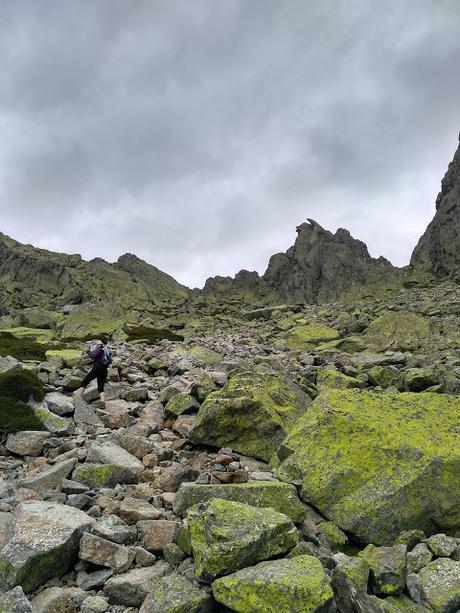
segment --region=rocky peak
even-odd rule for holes
[[[353,238],[347,230],[339,228],[335,234],[326,230],[314,220],[308,219],[306,223],[301,224],[297,229],[297,237],[295,243],[286,253],[276,254],[271,258],[266,272],[261,279],[284,300],[290,302],[315,302],[333,299],[354,285],[388,280],[397,270],[384,258],[375,259],[370,256],[366,246],[363,242]]]
[[[457,272],[460,264],[460,144],[442,181],[441,188],[436,200],[436,214],[415,248],[411,258],[411,267],[428,270],[440,276],[448,276]]]

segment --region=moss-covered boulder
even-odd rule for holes
[[[14,510],[14,523],[7,543],[0,551],[0,590],[7,590],[20,584],[25,592],[29,592],[44,584],[48,579],[65,574],[73,565],[77,558],[79,541],[82,533],[95,521],[84,512],[74,508],[53,502],[31,501],[22,503]]]
[[[213,593],[216,600],[238,613],[280,613],[285,611],[291,613],[326,613],[333,602],[333,592],[325,571],[319,560],[311,556],[299,556],[294,558],[266,562],[262,562],[250,568],[246,568],[235,573],[215,581],[212,585]]]
[[[407,583],[409,593],[413,600],[427,606],[436,613],[454,613],[460,609],[460,561],[445,558],[441,558],[431,562],[421,570],[419,574],[415,575],[409,575]]]
[[[363,336],[364,342],[375,350],[380,351],[385,351],[390,349],[394,351],[414,351],[435,342],[435,338],[431,332],[429,320],[421,315],[405,311],[389,311],[384,313],[372,321]]]
[[[70,368],[78,365],[82,359],[82,351],[75,349],[48,349],[45,354],[47,361],[51,361],[55,358],[61,358],[64,365]]]
[[[422,604],[417,603],[405,595],[401,594],[396,596],[389,596],[385,598],[379,598],[376,596],[369,596],[371,602],[375,608],[375,613],[429,613],[433,610]]]
[[[183,414],[191,412],[198,410],[200,406],[197,400],[191,394],[183,393],[176,394],[170,399],[165,408],[166,415],[170,417],[177,417]]]
[[[27,339],[32,340],[38,343],[47,343],[53,339],[56,333],[52,330],[46,329],[23,327],[23,326],[20,327],[10,328],[2,330],[2,333],[10,335],[17,339]]]
[[[54,329],[59,322],[64,318],[64,315],[61,313],[40,308],[32,307],[33,308],[24,309],[20,314],[18,318],[18,322],[21,326],[38,329]]]
[[[181,341],[185,338],[169,329],[147,324],[126,324],[123,326],[123,330],[127,335],[127,340],[131,341],[143,339],[152,343],[165,339],[177,341]]]
[[[344,530],[350,532],[363,542],[390,545],[401,531],[416,528],[431,532],[460,526],[460,448],[458,444],[458,425],[460,417],[460,398],[427,393],[375,393],[357,390],[331,390],[320,395],[283,444],[281,463],[276,472],[280,479],[301,485],[301,497]]]
[[[407,549],[405,545],[400,544],[392,547],[377,547],[373,545],[369,545],[358,555],[364,559],[370,568],[371,587],[374,594],[389,595],[393,595],[402,593],[405,587],[407,574],[407,568],[406,557]]]
[[[198,581],[209,582],[216,578],[236,571],[242,568],[284,553],[296,545],[298,541],[297,531],[289,518],[271,509],[257,508],[248,505],[217,499],[213,499],[190,509],[187,518],[191,546],[195,563],[195,573]]]
[[[322,391],[326,389],[354,389],[352,388],[362,389],[366,387],[366,382],[355,377],[349,376],[333,368],[326,368],[320,369],[317,375],[317,381],[316,383],[318,390]]]
[[[307,350],[318,344],[338,339],[339,335],[338,331],[315,320],[298,320],[293,326],[282,334],[279,338],[278,344],[285,345],[292,350]]]
[[[45,405],[39,405],[34,408],[34,412],[36,416],[40,421],[45,429],[51,433],[60,436],[65,436],[69,434],[73,431],[73,424],[67,419],[59,416],[50,411]]]
[[[382,609],[372,603],[371,597],[367,592],[369,576],[369,567],[363,558],[351,557],[342,554],[339,556],[335,556],[334,560],[336,564],[331,575],[331,584],[334,591],[338,608],[341,613],[354,613],[358,612],[367,613],[383,613]]]
[[[85,463],[76,467],[72,475],[72,479],[86,485],[91,488],[114,487],[118,484],[131,484],[136,482],[136,475],[133,471],[126,467],[115,464],[97,464]]]
[[[182,483],[176,495],[174,502],[174,512],[180,516],[184,516],[190,507],[197,504],[206,502],[212,498],[227,500],[262,508],[269,507],[291,518],[293,522],[300,523],[304,519],[306,514],[304,506],[299,499],[295,488],[292,484],[272,481],[251,481],[243,484],[212,484]]]
[[[283,376],[272,374],[243,373],[235,375],[221,390],[211,393],[201,407],[189,437],[194,442],[218,447],[229,446],[241,453],[267,461],[276,450],[287,434],[309,407],[311,400],[299,387]]]
[[[178,575],[172,575],[170,576],[161,578],[147,597],[142,606],[139,613],[205,613],[210,611],[212,597],[205,591],[196,587],[189,580],[182,576]]]

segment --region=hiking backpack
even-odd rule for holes
[[[109,366],[112,362],[113,361],[111,349],[107,346],[106,345],[103,349],[101,359],[101,363],[105,366]]]

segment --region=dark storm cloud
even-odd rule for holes
[[[167,0],[83,0],[77,3],[70,0],[0,0],[0,51],[3,66],[0,75],[0,230],[22,241],[53,249],[113,260],[126,251],[133,252],[191,285],[201,284],[210,274],[233,274],[242,267],[263,271],[270,255],[293,244],[296,226],[311,216],[332,231],[342,225],[368,244],[372,255],[384,255],[399,265],[405,264],[415,243],[434,212],[434,200],[443,174],[455,148],[459,125],[460,10],[456,0],[392,0],[385,4],[363,0],[331,0],[325,3],[296,0]]]

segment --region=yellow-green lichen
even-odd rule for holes
[[[458,445],[458,430],[460,418],[460,398],[427,393],[381,394],[357,390],[331,390],[320,395],[285,441],[284,446],[294,452],[274,471],[283,480],[302,484],[301,496],[344,530],[352,533],[362,541],[389,545],[402,530],[417,528],[432,531],[436,527],[452,528],[460,526],[460,449]]]
[[[207,582],[242,568],[286,552],[297,544],[298,540],[297,532],[292,522],[288,517],[268,508],[256,508],[248,505],[217,499],[212,499],[206,503],[191,508],[187,516],[187,520],[197,579]]]
[[[273,374],[244,373],[233,376],[223,389],[210,394],[201,407],[190,435],[191,441],[218,447],[229,446],[244,454],[268,461],[271,456],[290,430],[307,409],[311,402],[309,398],[300,388],[284,377]]]
[[[223,578],[217,580],[212,584],[213,594],[217,601],[240,613],[279,613],[283,611],[294,613],[317,613],[328,610],[333,601],[334,595],[327,576],[319,560],[311,556],[304,555],[293,558],[260,563],[250,568],[246,568]]]

